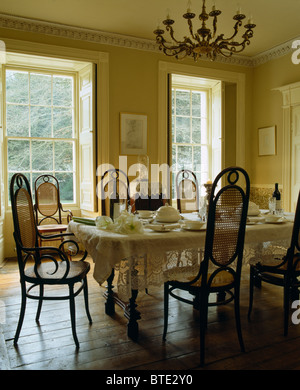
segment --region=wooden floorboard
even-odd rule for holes
[[[148,294],[140,294],[138,298],[138,309],[142,314],[142,318],[139,322],[140,335],[138,341],[134,342],[127,337],[127,321],[121,309],[117,306],[115,315],[111,317],[105,314],[103,293],[105,288],[99,286],[93,278],[93,265],[88,277],[90,310],[94,322],[91,326],[87,320],[82,295],[76,297],[76,310],[77,332],[81,348],[76,352],[70,326],[68,301],[46,301],[43,305],[39,326],[34,322],[37,302],[28,300],[24,323],[17,348],[13,344],[20,308],[20,290],[18,269],[16,261],[8,260],[0,270],[0,370],[185,370],[298,370],[300,366],[300,325],[290,325],[288,337],[283,337],[283,326],[282,293],[281,288],[265,285],[260,289],[255,289],[254,304],[251,323],[247,320],[248,302],[248,269],[244,268],[241,292],[241,319],[246,352],[240,352],[235,326],[233,305],[209,309],[208,327],[206,338],[206,365],[199,369],[199,314],[189,306],[171,298],[168,334],[166,342],[162,342],[163,320],[163,289],[151,288]]]

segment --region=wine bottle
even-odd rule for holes
[[[273,198],[277,199],[276,200],[275,206],[275,210],[277,210],[281,209],[281,194],[278,188],[278,183],[275,183],[275,189],[273,193]]]

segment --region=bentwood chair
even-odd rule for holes
[[[70,233],[59,234],[50,236],[50,238],[59,238],[63,237],[66,239],[57,247],[39,246],[39,234],[35,220],[32,201],[30,186],[26,177],[18,172],[12,176],[10,186],[10,191],[14,228],[14,232],[20,276],[21,290],[22,294],[20,315],[16,332],[13,343],[17,344],[24,319],[27,298],[38,300],[38,305],[36,317],[36,322],[39,322],[43,300],[60,300],[69,299],[72,333],[77,349],[79,344],[76,332],[75,319],[75,297],[83,290],[87,316],[90,323],[92,322],[88,306],[88,293],[87,274],[90,270],[90,266],[88,262],[84,261],[87,255],[86,251],[82,258],[76,261],[69,261],[64,249],[70,243],[77,248],[77,252],[72,254],[77,256],[79,252],[78,243],[66,237],[74,235]],[[44,292],[46,286],[63,286],[68,287],[68,295],[45,295]],[[37,293],[31,293],[35,288],[39,288]]]
[[[294,298],[299,300],[300,276],[300,237],[299,233],[300,219],[300,191],[299,191],[291,240],[290,245],[284,257],[275,255],[271,258],[267,255],[257,259],[257,264],[250,264],[250,287],[249,302],[248,319],[250,319],[253,303],[253,295],[254,285],[261,287],[260,286],[262,281],[266,283],[282,287],[283,291],[284,326],[284,335],[287,336],[289,323],[290,301]]]
[[[102,215],[110,216],[113,220],[122,210],[127,210],[128,206],[130,202],[129,189],[129,180],[126,174],[122,170],[118,169],[110,169],[105,171],[101,178],[100,187],[101,204],[102,210]]]
[[[204,365],[205,355],[205,334],[207,326],[208,306],[221,305],[234,301],[236,326],[241,350],[244,351],[244,344],[241,330],[239,300],[240,292],[240,282],[246,222],[249,199],[250,185],[248,174],[240,167],[231,167],[223,170],[214,181],[210,198],[205,242],[204,257],[200,264],[198,274],[186,281],[172,280],[166,282],[164,286],[164,326],[163,339],[166,339],[168,320],[169,295],[183,302],[190,304],[200,312],[200,364]],[[175,290],[184,290],[191,294],[194,298],[180,296]],[[212,302],[209,295],[216,292],[217,300]],[[225,185],[217,191],[217,186],[220,186],[223,181]],[[177,272],[180,274],[180,267]]]
[[[60,201],[60,190],[57,178],[49,174],[45,174],[39,176],[35,181],[34,187],[35,193],[35,198],[34,211],[39,233],[44,234],[62,233],[66,231],[68,225],[62,223],[62,216],[65,212],[67,224],[72,218],[72,212],[69,210],[64,210]]]
[[[197,212],[199,211],[199,188],[198,181],[193,171],[183,169],[177,173],[175,181],[176,183],[177,207],[180,213],[184,213]]]

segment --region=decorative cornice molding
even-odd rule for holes
[[[288,54],[292,52],[292,44],[294,40],[300,39],[300,38],[295,38],[293,39],[288,41],[270,49],[253,57],[252,58],[252,62],[254,67],[258,66],[272,60]]]
[[[109,33],[98,30],[77,27],[61,24],[27,18],[0,13],[0,27],[15,30],[42,34],[83,41],[134,49],[159,53],[160,52],[155,41],[117,34]],[[218,62],[240,66],[255,67],[271,60],[287,54],[291,51],[291,44],[296,38],[253,57],[241,56],[234,56],[227,58],[219,55],[216,60]]]

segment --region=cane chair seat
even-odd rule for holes
[[[37,228],[40,234],[51,234],[56,232],[60,232],[62,233],[66,231],[68,227],[68,225],[66,224],[56,224],[52,223],[54,224],[41,225],[37,226]]]
[[[212,273],[208,273],[207,276],[207,284],[208,282],[211,288],[218,287],[230,287],[234,281],[234,277],[233,276],[230,272],[224,271],[220,271],[217,275],[213,277],[213,278],[210,283],[210,279],[212,275]],[[200,276],[200,278],[194,283],[190,286],[200,287],[201,285],[202,280],[202,276]],[[189,279],[192,280],[192,279],[193,278]]]
[[[213,274],[213,272],[208,272],[207,275],[207,283],[210,282],[210,284],[211,288],[218,287],[226,287],[231,286],[234,280],[233,274],[224,270],[219,272],[218,272],[216,276],[213,277],[211,281],[210,280],[210,279]],[[184,267],[176,267],[173,271],[171,270],[167,270],[169,271],[165,273],[168,275],[168,279],[172,280],[172,274],[177,275],[177,277],[179,273],[183,274],[181,275],[188,274],[191,268],[190,267],[186,267],[182,266]],[[195,287],[197,288],[201,286],[202,280],[202,274],[199,279],[197,279],[194,283],[190,284],[191,288]],[[196,276],[187,276],[186,279],[187,281],[192,282],[195,278],[196,280]]]
[[[57,271],[53,262],[43,263],[37,266],[35,271],[35,266],[29,267],[25,270],[25,276],[27,281],[31,283],[35,283],[38,279],[42,278],[44,283],[49,284],[64,284],[67,282],[73,282],[75,283],[79,281],[89,272],[90,268],[90,264],[86,262],[74,261],[68,263],[70,267],[65,278],[63,277],[66,273],[67,269],[67,263],[62,263],[58,264]],[[37,273],[39,276],[38,278]]]

